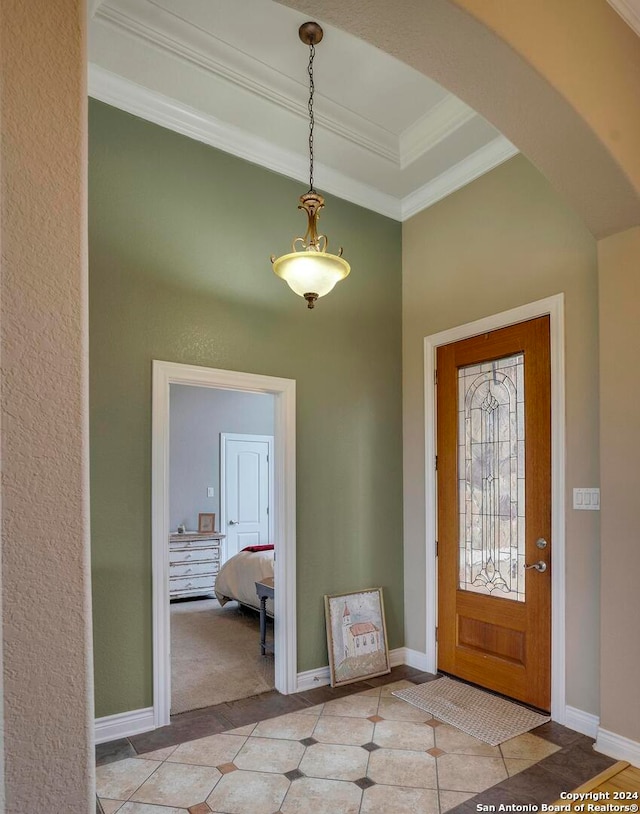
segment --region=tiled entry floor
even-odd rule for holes
[[[477,802],[550,802],[614,762],[593,752],[589,739],[551,723],[494,748],[391,696],[392,690],[411,685],[410,679],[394,680],[390,684],[370,687],[355,694],[331,698],[332,690],[309,692],[332,699],[319,704],[298,706],[294,711],[218,733],[138,754],[124,750],[112,756],[122,758],[97,766],[97,789],[105,814],[278,814],[440,814],[455,809],[461,814],[476,811]]]

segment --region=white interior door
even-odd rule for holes
[[[225,534],[224,559],[228,559],[248,545],[263,545],[273,542],[271,510],[272,498],[273,436],[221,433],[221,532]]]

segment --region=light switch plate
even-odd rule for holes
[[[214,487],[208,487],[207,490],[207,497],[209,498],[213,498],[214,496]]]
[[[600,488],[573,488],[573,508],[576,510],[600,510]]]

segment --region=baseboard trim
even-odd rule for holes
[[[610,757],[627,761],[634,766],[640,766],[640,743],[612,732],[598,728],[596,742],[594,746],[595,750]]]
[[[404,663],[409,666],[424,672],[429,672],[428,667],[428,658],[426,653],[409,648],[404,648],[405,652],[405,658]]]
[[[598,733],[599,721],[599,717],[574,707],[566,706],[564,725],[570,729],[592,738],[596,738]]]
[[[141,709],[102,717],[95,720],[95,743],[99,744],[147,732],[156,728],[153,707]]]
[[[329,666],[322,667],[302,672],[297,674],[297,683],[295,692],[303,692],[317,687],[330,685],[330,675]],[[389,651],[389,663],[392,668],[406,663],[406,648],[402,647]]]
[[[565,726],[589,737],[596,738],[595,750],[614,758],[628,761],[634,765],[640,765],[640,743],[600,728],[598,716],[567,705],[565,709]],[[95,719],[95,743],[100,744],[150,731],[156,728],[153,707],[150,707]],[[395,667],[405,664],[414,668],[426,671],[427,654],[408,648],[402,647],[389,651],[390,666]],[[296,693],[331,684],[328,666],[297,673]]]
[[[330,684],[330,675],[329,666],[318,668],[298,673],[297,676],[296,692],[302,692],[312,689],[316,687],[325,686]]]

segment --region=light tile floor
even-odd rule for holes
[[[560,746],[528,732],[494,748],[391,696],[393,690],[414,685],[404,680],[241,727],[97,767],[97,792],[106,814],[310,814],[442,814],[560,750]]]

